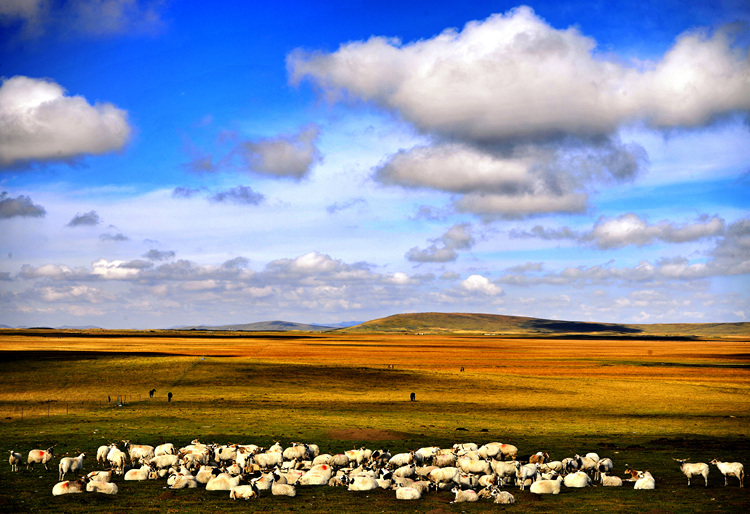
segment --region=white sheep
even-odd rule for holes
[[[22,455],[10,449],[9,463],[13,472],[17,472],[22,462]]]
[[[591,479],[585,472],[581,471],[577,471],[577,472],[566,475],[564,479],[564,486],[571,488],[581,488],[588,487],[591,483]]]
[[[172,454],[163,454],[154,457],[147,462],[144,462],[158,469],[163,469],[173,467],[177,467],[180,461],[178,455]]]
[[[85,453],[81,453],[78,457],[65,457],[60,459],[59,466],[59,479],[60,481],[64,480],[65,475],[69,472],[75,475],[79,471],[83,469],[83,461],[85,457]]]
[[[415,475],[415,471],[416,469],[414,465],[408,464],[410,465],[404,465],[393,471],[393,476],[398,477],[411,477]]]
[[[94,471],[87,474],[86,476],[89,481],[104,482],[111,482],[112,476],[112,469],[104,471]]]
[[[655,480],[651,473],[647,471],[639,471],[638,474],[639,478],[635,481],[634,489],[639,490],[650,490],[655,489]]]
[[[277,496],[285,496],[292,497],[296,496],[296,489],[293,485],[282,483],[277,482],[277,475],[272,474],[273,479],[271,483],[271,489],[272,495]]]
[[[453,467],[448,467],[444,468],[437,468],[432,471],[428,477],[431,482],[439,484],[448,483],[458,483],[460,476],[460,469]]]
[[[247,485],[241,485],[235,486],[230,489],[229,497],[234,500],[241,499],[247,500],[257,498],[259,497],[259,490],[252,484]]]
[[[154,452],[155,457],[166,455],[176,455],[176,450],[173,443],[165,443],[155,447]]]
[[[414,462],[413,452],[409,452],[407,453],[402,453],[394,455],[390,459],[387,464],[387,468],[393,469],[401,467],[410,464]]]
[[[494,503],[499,504],[515,504],[515,498],[512,494],[507,491],[498,490],[494,490],[491,495],[495,497]]]
[[[516,465],[517,461],[502,461],[492,460],[491,465],[492,469],[497,476],[500,481],[501,485],[505,483],[507,478],[508,482],[509,481],[516,476]]]
[[[490,474],[492,470],[489,462],[485,460],[474,460],[463,457],[457,460],[457,465],[460,469],[466,473],[485,474]]]
[[[113,447],[108,454],[107,458],[112,466],[116,473],[122,475],[126,466],[128,457],[126,453],[122,451],[115,447]]]
[[[144,464],[139,468],[130,469],[125,473],[124,478],[125,481],[143,481],[151,479],[156,479],[157,475],[152,469],[149,465]]]
[[[350,477],[348,488],[349,491],[369,491],[374,490],[380,488],[376,478],[366,475],[357,475],[359,476]]]
[[[516,478],[518,485],[520,485],[521,490],[525,490],[526,481],[530,479],[533,483],[537,477],[538,472],[538,468],[537,464],[527,464],[523,465],[519,462],[516,462]]]
[[[717,459],[713,459],[710,463],[716,465],[725,478],[725,486],[728,486],[728,476],[735,476],[739,481],[740,487],[744,487],[744,467],[742,463],[736,462],[722,462]]]
[[[114,483],[106,481],[89,481],[86,485],[86,491],[112,495],[118,493],[118,486]]]
[[[65,481],[59,482],[53,486],[52,493],[53,496],[76,493],[83,493],[86,485],[86,478],[82,478],[72,481]]]
[[[139,445],[131,443],[129,440],[122,440],[125,446],[125,450],[128,454],[131,462],[135,462],[140,459],[150,459],[154,457],[154,447],[149,445]]]
[[[456,465],[457,461],[457,456],[451,452],[447,454],[440,454],[435,456],[432,461],[435,467],[452,467]]]
[[[39,463],[44,464],[45,470],[49,470],[48,466],[48,462],[50,462],[54,456],[54,447],[51,447],[46,450],[35,449],[30,451],[27,458],[27,469],[32,469],[35,464]]]
[[[198,488],[198,483],[194,476],[187,474],[181,474],[177,473],[169,476],[167,483],[169,488],[172,489]]]
[[[622,486],[623,482],[621,478],[616,476],[609,476],[604,472],[600,472],[600,480],[602,485],[608,487],[618,487]]]
[[[232,487],[238,486],[241,479],[241,476],[233,476],[227,473],[222,473],[211,478],[206,484],[206,491],[230,491]]]
[[[599,478],[602,473],[607,473],[611,472],[614,467],[613,461],[609,458],[602,458],[597,461],[596,468],[596,473],[595,480]]]
[[[105,465],[108,461],[107,457],[113,445],[103,445],[98,447],[97,451],[96,456],[97,463],[101,465]]]
[[[685,474],[688,480],[688,486],[691,486],[690,481],[692,476],[700,475],[704,477],[705,487],[707,487],[708,483],[709,465],[701,462],[697,463],[689,463],[685,460],[677,459],[672,459],[679,463],[681,471]]]
[[[422,494],[420,490],[414,487],[398,487],[396,490],[396,499],[401,500],[417,500],[421,499]]]
[[[451,491],[456,495],[454,500],[449,503],[473,502],[477,502],[479,499],[477,492],[471,489],[462,490],[455,486]]]
[[[561,487],[563,479],[560,475],[557,479],[551,480],[538,480],[531,484],[529,491],[535,494],[559,494],[561,490]]]

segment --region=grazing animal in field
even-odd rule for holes
[[[46,450],[35,449],[30,451],[27,458],[27,469],[32,469],[35,464],[39,463],[44,464],[45,470],[49,470],[48,466],[48,462],[52,460],[54,456],[54,447],[51,447]]]
[[[22,455],[10,449],[9,463],[13,472],[17,472],[22,462]]]
[[[742,463],[736,462],[722,462],[717,459],[713,459],[710,463],[716,465],[725,478],[725,486],[728,486],[728,477],[731,476],[738,478],[740,487],[744,487],[744,467]]]
[[[410,487],[398,487],[396,490],[396,499],[403,500],[417,500],[421,499],[422,494],[420,490],[414,487]]]
[[[685,474],[688,480],[688,486],[690,486],[691,477],[694,476],[699,475],[704,477],[705,487],[707,487],[708,483],[709,465],[701,462],[697,463],[689,463],[685,460],[678,459],[674,459],[680,466],[681,471]]]
[[[64,476],[69,472],[75,474],[79,471],[83,469],[83,461],[85,457],[85,453],[81,453],[78,457],[74,458],[70,457],[65,457],[60,460],[59,465],[59,479],[60,481],[64,480]]]
[[[154,389],[150,390],[149,393],[149,397],[152,398],[153,398],[156,391],[155,387]]]

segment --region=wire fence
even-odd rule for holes
[[[167,403],[168,399],[145,396],[141,394],[117,394],[99,398],[95,400],[73,401],[48,400],[32,402],[8,402],[0,403],[0,417],[5,421],[76,414],[80,414],[105,409],[123,408],[145,401],[150,402]]]

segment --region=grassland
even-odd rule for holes
[[[324,451],[335,452],[362,445],[399,451],[433,444],[448,446],[456,442],[510,441],[526,454],[544,450],[557,459],[591,450],[612,458],[621,473],[626,463],[641,469],[650,469],[657,479],[657,490],[648,492],[598,487],[580,491],[566,490],[558,497],[542,498],[516,490],[515,511],[636,512],[747,512],[750,508],[749,488],[725,487],[716,467],[711,467],[710,488],[689,487],[671,458],[738,460],[750,464],[750,343],[746,337],[662,339],[557,339],[494,337],[475,335],[412,335],[337,333],[248,333],[110,332],[94,331],[0,331],[0,430],[4,452],[56,445],[57,454],[93,453],[100,444],[127,439],[152,444],[170,441],[182,445],[196,437],[207,442],[288,443],[299,440],[318,443]],[[113,498],[84,495],[51,497],[56,472],[10,472],[8,464],[0,467],[0,511],[113,512],[129,510],[161,512],[248,511],[385,512],[487,512],[505,509],[488,503],[449,505],[450,493],[433,494],[417,504],[397,502],[389,492],[358,494],[331,488],[301,490],[297,499],[264,498],[238,507],[222,493],[164,490],[164,482],[121,483],[121,493]],[[93,459],[87,459],[86,469],[96,468]],[[165,400],[169,390],[175,395],[171,404]],[[416,392],[416,402],[409,402],[409,393]],[[156,387],[153,400],[147,394]]]

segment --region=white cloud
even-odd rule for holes
[[[458,256],[456,250],[466,250],[474,247],[475,241],[471,234],[471,229],[470,225],[465,223],[455,225],[439,238],[432,240],[433,244],[426,249],[421,250],[417,247],[412,248],[404,255],[409,261],[422,263],[429,262],[448,262],[455,261]]]
[[[628,213],[613,219],[600,218],[596,223],[591,232],[585,238],[593,240],[596,245],[601,248],[617,248],[629,245],[645,246],[658,240],[673,243],[679,243],[697,240],[722,234],[725,228],[725,221],[716,215],[710,219],[706,217],[693,223],[687,223],[680,225],[664,221],[651,225],[634,213]]]
[[[377,169],[374,177],[381,182],[412,188],[428,188],[458,194],[454,208],[490,219],[494,217],[516,218],[548,213],[580,213],[588,208],[588,196],[597,184],[634,179],[649,161],[642,146],[618,141],[618,133],[633,126],[659,130],[700,127],[733,113],[750,111],[750,62],[746,52],[734,47],[729,31],[718,30],[712,34],[697,32],[684,33],[661,59],[647,62],[629,62],[597,51],[595,42],[574,28],[559,30],[548,25],[528,7],[521,7],[468,24],[460,31],[451,28],[432,38],[409,43],[381,37],[347,43],[333,53],[295,51],[286,58],[292,84],[309,80],[333,101],[347,97],[371,102],[402,117],[430,137],[430,145],[403,149],[387,158]]]
[[[17,76],[5,80],[0,88],[0,168],[32,161],[65,161],[88,154],[99,154],[120,150],[128,140],[131,129],[127,121],[127,113],[109,103],[98,103],[92,106],[82,96],[66,96],[62,87],[52,81]]]
[[[293,84],[308,78],[330,95],[348,94],[397,111],[424,131],[464,140],[488,142],[549,139],[568,134],[584,138],[613,134],[620,126],[638,121],[661,128],[699,126],[729,112],[750,109],[747,78],[750,68],[747,54],[733,48],[729,33],[722,30],[710,35],[696,31],[682,35],[660,61],[629,64],[596,52],[596,42],[573,28],[558,30],[548,25],[528,7],[519,7],[503,15],[495,14],[485,20],[469,22],[460,32],[450,28],[432,38],[405,44],[395,39],[372,37],[368,41],[344,44],[334,54],[294,52],[287,59]]]
[[[466,291],[472,293],[481,294],[491,296],[496,296],[502,294],[502,288],[492,283],[485,277],[481,275],[472,275],[460,283],[460,287]]]

